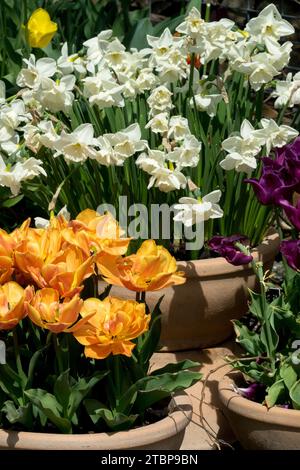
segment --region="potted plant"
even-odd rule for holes
[[[87,210],[69,222],[62,216],[52,216],[44,228],[31,228],[29,219],[11,233],[1,230],[0,343],[0,449],[49,449],[54,450],[73,449],[179,449],[187,425],[191,419],[192,407],[188,395],[181,392],[201,378],[201,373],[189,370],[200,365],[188,360],[168,365],[158,370],[149,370],[149,363],[160,336],[160,320],[159,303],[151,313],[145,303],[143,290],[137,293],[136,300],[124,300],[109,295],[109,285],[102,295],[98,295],[97,262],[109,252],[110,259],[127,250],[129,240],[119,237],[119,225],[110,215],[98,216],[95,211]],[[156,284],[157,289],[167,283],[184,283],[184,278],[176,270],[176,262],[165,248],[156,245],[153,240],[146,240],[142,246],[145,252],[143,259],[144,278]],[[162,265],[168,259],[168,265]]]
[[[186,285],[179,287],[168,287],[162,302],[162,344],[168,349],[182,349],[217,344],[232,333],[230,319],[240,317],[247,309],[247,287],[255,289],[255,277],[251,267],[228,267],[223,259],[213,257],[206,243],[213,235],[229,236],[235,233],[246,233],[257,257],[270,267],[278,246],[278,237],[273,234],[265,239],[272,224],[272,210],[257,203],[252,187],[243,183],[246,177],[258,177],[263,163],[258,157],[273,148],[280,148],[298,135],[299,114],[293,109],[297,102],[297,77],[277,80],[289,61],[292,43],[288,41],[281,44],[279,38],[293,34],[294,28],[282,18],[274,5],[270,4],[241,31],[230,19],[209,22],[209,3],[204,20],[196,8],[190,8],[184,21],[180,18],[174,34],[167,28],[149,26],[147,42],[132,43],[130,51],[107,29],[83,44],[79,51],[69,51],[66,43],[60,51],[51,51],[51,57],[41,57],[39,49],[26,58],[16,82],[19,89],[16,95],[8,97],[1,109],[4,123],[8,114],[15,118],[6,125],[1,150],[7,154],[3,158],[2,187],[10,194],[7,204],[11,205],[24,195],[24,200],[33,202],[35,211],[45,218],[49,208],[57,214],[65,205],[73,218],[81,211],[90,208],[104,212],[106,205],[138,245],[151,236],[172,251],[187,278]],[[265,101],[272,91],[275,98],[275,120],[266,117]],[[40,35],[38,24],[31,21],[27,26],[29,42]],[[149,305],[156,305],[158,297],[153,291],[148,297]],[[290,114],[290,125],[282,123],[287,110]],[[183,307],[189,316],[182,315]]]
[[[272,278],[269,272],[264,272],[261,263],[252,262],[260,284],[260,293],[251,292],[250,306],[251,319],[248,323],[235,321],[234,325],[238,342],[245,351],[245,355],[230,361],[233,368],[239,372],[230,373],[219,384],[219,393],[223,409],[238,439],[246,449],[300,449],[300,427],[299,423],[300,397],[299,339],[300,293],[300,242],[299,238],[300,224],[298,191],[299,185],[300,139],[293,144],[289,145],[277,153],[276,158],[266,157],[263,162],[263,171],[259,180],[251,180],[261,204],[272,204],[277,217],[279,231],[283,220],[290,236],[281,242],[281,250],[285,272],[284,280],[274,299],[274,293],[271,289]],[[235,256],[244,262],[250,259],[250,253],[244,245],[237,243],[235,248],[223,239],[221,243],[231,259]],[[213,240],[214,249],[220,249],[220,240]]]

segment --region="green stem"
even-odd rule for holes
[[[15,355],[16,363],[18,374],[23,380],[26,380],[26,376],[23,370],[20,354],[18,339],[16,328],[14,328],[13,331],[13,337],[14,351]]]
[[[58,341],[57,334],[53,333],[52,334],[52,339],[56,357],[58,365],[59,374],[62,374],[64,371],[60,347]]]

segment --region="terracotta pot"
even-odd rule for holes
[[[169,405],[169,415],[165,418],[155,423],[127,431],[112,433],[76,434],[67,435],[65,434],[22,432],[0,430],[0,449],[41,450],[145,450],[178,450],[184,437],[185,430],[191,419],[192,415],[192,404],[189,397],[185,392],[175,394]]]
[[[265,406],[242,397],[235,392],[233,388],[234,384],[238,385],[242,383],[242,374],[235,372],[227,375],[219,383],[218,387],[220,399],[224,413],[228,420],[237,439],[245,449],[257,450],[300,450],[300,411],[274,407],[268,410]]]
[[[247,312],[248,289],[254,290],[256,285],[256,278],[250,265],[244,266],[232,266],[223,257],[209,259],[184,262],[178,262],[178,269],[185,272],[187,279],[185,284],[153,292],[147,292],[146,299],[150,309],[154,307],[160,297],[165,295],[161,304],[162,318],[161,351],[176,351],[190,349],[210,347],[222,342],[232,335],[232,319],[239,319]],[[272,233],[253,252],[255,261],[262,260],[266,269],[271,269],[274,259],[279,247],[279,235]],[[123,298],[135,298],[135,293],[120,287],[113,287],[110,294]]]

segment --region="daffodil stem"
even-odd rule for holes
[[[13,330],[13,335],[14,351],[15,355],[16,363],[18,374],[23,380],[25,376],[23,369],[20,354],[19,344],[18,341],[18,337],[17,332],[15,327]]]
[[[195,60],[195,53],[192,53],[191,57],[190,68],[189,85],[188,97],[192,97],[193,83],[194,76]]]

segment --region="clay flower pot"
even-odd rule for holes
[[[240,442],[244,449],[256,450],[300,450],[300,411],[287,409],[279,407],[274,407],[268,410],[265,406],[242,397],[234,391],[234,384],[238,386],[241,382],[242,374],[235,372],[224,377],[219,383],[218,387],[220,400],[225,415],[228,419],[236,438]]]
[[[154,307],[160,297],[165,295],[161,304],[162,318],[161,351],[175,351],[210,347],[222,342],[232,335],[232,319],[239,319],[247,312],[248,289],[255,289],[256,283],[256,278],[250,265],[244,266],[232,266],[223,257],[184,262],[178,262],[178,269],[185,272],[187,280],[185,284],[160,290],[155,292],[147,292],[146,299],[150,309]],[[274,259],[279,247],[279,235],[273,233],[265,238],[263,242],[253,252],[254,259],[263,261],[265,269],[271,269]],[[135,298],[135,293],[120,287],[113,287],[110,294],[123,298]],[[105,286],[103,282],[101,289]]]
[[[0,430],[0,450],[8,449],[25,450],[127,450],[178,450],[184,437],[185,430],[191,419],[192,415],[192,404],[188,394],[181,392],[174,395],[169,406],[169,415],[156,423],[137,428],[127,431],[112,433],[66,434],[23,432]]]

